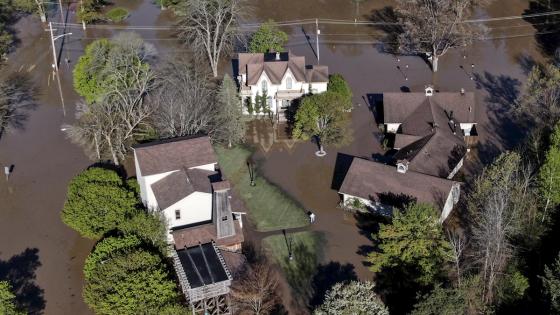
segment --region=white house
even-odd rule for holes
[[[243,238],[241,231],[241,224],[232,214],[231,206],[229,202],[229,183],[223,180],[218,168],[215,153],[208,137],[204,136],[200,137],[187,137],[138,145],[134,147],[134,152],[136,175],[140,188],[142,202],[149,210],[163,213],[170,231],[168,238],[170,243],[181,244],[180,248],[193,245],[202,242],[216,241],[219,246],[239,248]]]
[[[279,121],[285,119],[284,111],[290,106],[292,101],[310,93],[321,93],[327,91],[328,75],[328,66],[306,65],[304,56],[296,56],[289,52],[275,53],[239,53],[237,62],[236,75],[240,90],[244,112],[248,114],[247,107],[248,102],[256,103],[259,96],[265,96],[267,106]]]
[[[399,161],[396,166],[388,165],[360,158],[354,158],[339,190],[344,205],[354,208],[356,203],[362,207],[366,207],[373,211],[385,215],[391,215],[393,207],[401,207],[411,202],[429,203],[441,211],[440,218],[441,223],[446,219],[459,199],[460,189],[460,183],[443,178],[428,175],[409,170],[407,161]]]

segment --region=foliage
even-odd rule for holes
[[[521,117],[526,119],[536,126],[543,126],[538,128],[550,128],[556,125],[560,120],[560,67],[551,62],[543,66],[538,65],[533,67],[525,84],[524,92],[520,100],[516,105],[517,112]]]
[[[104,70],[108,57],[110,51],[114,45],[114,43],[106,39],[100,39],[93,42],[86,47],[84,55],[80,57],[73,71],[73,76],[74,88],[78,94],[85,98],[87,103],[92,103],[101,98],[105,91],[102,86],[106,74]]]
[[[107,12],[105,15],[107,19],[113,22],[119,22],[125,19],[129,16],[129,11],[124,8],[120,7],[116,7]]]
[[[294,138],[306,140],[316,136],[323,152],[323,145],[336,144],[341,144],[348,140],[348,136],[347,132],[349,120],[347,111],[351,110],[351,105],[342,95],[327,91],[327,92],[304,97],[301,102],[301,104],[296,113],[294,127],[292,134]]]
[[[378,250],[368,255],[368,261],[372,264],[370,269],[375,272],[379,272],[386,268],[403,267],[417,271],[410,275],[419,283],[423,285],[429,285],[440,275],[445,263],[449,261],[451,256],[451,248],[449,243],[445,238],[436,210],[431,205],[414,203],[409,205],[403,212],[395,211],[392,224],[381,224],[379,234],[375,238],[379,241]]]
[[[186,45],[190,47],[195,55],[206,58],[208,60],[214,78],[218,76],[218,65],[223,55],[226,55],[233,51],[236,44],[244,39],[238,33],[238,28],[240,21],[248,8],[243,0],[190,0],[181,2],[176,8],[176,13],[179,17],[179,37]]]
[[[228,74],[225,74],[219,89],[217,97],[217,103],[220,109],[216,116],[216,130],[213,136],[213,138],[219,142],[226,143],[231,149],[232,145],[241,143],[244,139],[246,131],[246,123],[243,117],[242,108],[240,105],[240,99],[235,82],[233,80]]]
[[[101,8],[108,3],[104,0],[82,0],[81,5],[77,13],[78,20],[87,23],[95,22],[96,21],[103,20],[104,16],[100,12]]]
[[[35,99],[35,90],[28,78],[20,74],[13,74],[0,79],[0,137],[6,130],[15,129],[21,129],[28,116],[28,111],[32,109],[36,106]]]
[[[543,290],[545,294],[549,300],[552,312],[560,313],[560,256],[559,254],[554,263],[550,266],[545,266],[544,275],[540,277],[543,283],[544,290]]]
[[[84,274],[85,278],[91,278],[94,274],[95,268],[100,264],[115,256],[130,252],[138,248],[142,245],[142,241],[138,236],[133,235],[122,237],[108,237],[97,243],[94,249],[87,258],[84,265]]]
[[[528,278],[523,275],[520,271],[516,270],[511,270],[506,276],[501,279],[497,287],[497,300],[501,303],[506,305],[510,305],[519,300],[522,299],[526,292],[529,287],[529,282]]]
[[[266,23],[262,23],[258,30],[254,33],[251,39],[249,46],[249,51],[253,53],[281,52],[284,51],[284,46],[288,40],[288,35],[284,32],[279,29],[277,24],[272,20],[268,20]]]
[[[253,115],[254,111],[254,106],[253,101],[251,97],[247,97],[245,100],[245,106],[249,115]]]
[[[138,236],[145,243],[152,247],[157,248],[159,252],[165,255],[168,249],[167,238],[168,231],[163,214],[161,213],[149,213],[146,211],[139,211],[138,213],[128,220],[120,224],[119,228],[125,236],[132,235]]]
[[[426,1],[412,0],[397,0],[396,13],[398,18],[398,22],[402,27],[401,32],[398,37],[398,41],[401,52],[409,54],[423,54],[432,58],[433,71],[437,71],[438,67],[438,58],[451,49],[464,46],[471,43],[475,37],[477,32],[472,25],[463,22],[472,14],[475,5],[478,1],[468,0],[430,0]]]
[[[251,152],[239,146],[229,149],[219,146],[215,146],[215,150],[217,154],[220,167],[224,174],[232,184],[233,188],[240,196],[249,210],[248,215],[258,231],[269,231],[290,228],[301,227],[309,224],[309,219],[300,205],[279,189],[261,176],[255,174],[255,186],[250,186],[250,177],[247,162],[251,155]]]
[[[327,86],[327,90],[330,92],[338,94],[342,96],[347,100],[349,104],[351,104],[352,96],[352,92],[349,85],[341,74],[335,73],[337,74],[334,74],[329,77],[329,81]]]
[[[137,213],[137,208],[139,200],[134,190],[127,186],[121,177],[115,171],[94,167],[84,171],[71,180],[68,188],[67,199],[61,214],[62,220],[64,223],[78,232],[84,237],[94,239],[99,238],[109,231],[117,227]]]
[[[12,292],[11,286],[8,281],[0,281],[0,314],[7,315],[23,315],[26,313],[18,309],[15,303],[15,296]]]
[[[560,124],[557,124],[554,129],[550,137],[550,145],[546,153],[544,162],[539,171],[538,178],[540,193],[546,202],[544,212],[545,216],[549,207],[556,208],[560,203]]]
[[[237,282],[235,280],[231,289],[231,294],[234,304],[241,312],[246,311],[255,314],[270,314],[272,310],[276,305],[278,298],[276,292],[278,285],[278,280],[274,270],[264,262],[257,262],[247,269],[243,275],[239,276]]]
[[[107,314],[134,315],[150,310],[156,313],[158,309],[165,308],[176,303],[178,297],[175,284],[170,278],[168,273],[165,269],[162,259],[157,255],[145,250],[140,249],[113,255],[108,259],[97,264],[86,277],[86,282],[83,293],[86,303],[98,314]]]
[[[364,282],[354,281],[347,283],[337,283],[327,292],[324,303],[319,308],[315,310],[314,314],[318,315],[329,314],[352,315],[356,314],[371,315],[389,315],[388,309],[374,292],[375,284],[368,281]]]

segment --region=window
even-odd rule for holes
[[[266,80],[262,80],[261,84],[261,88],[264,95],[265,90],[266,92],[267,90],[267,82]]]
[[[227,221],[228,218],[227,215],[226,216],[222,216],[222,221]]]
[[[292,79],[291,77],[287,77],[286,82],[286,88],[288,89],[292,89]]]
[[[178,220],[182,217],[181,216],[180,210],[175,210],[175,219]]]
[[[267,100],[267,104],[269,109],[273,108],[272,107],[272,97],[268,97]]]

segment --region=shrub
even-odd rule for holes
[[[125,19],[129,16],[129,11],[124,8],[120,7],[116,7],[107,12],[105,15],[107,19],[113,22],[119,22]]]

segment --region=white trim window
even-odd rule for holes
[[[292,78],[288,76],[286,79],[286,88],[288,89],[292,89],[292,87],[293,81],[292,83]]]
[[[261,85],[261,87],[263,94],[267,91],[267,82],[266,80],[262,80]]]

